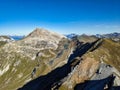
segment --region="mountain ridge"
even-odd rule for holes
[[[84,35],[75,37],[71,39],[69,39],[61,35],[47,31],[43,29],[34,29],[36,30],[32,32],[27,36],[24,39],[12,42],[7,43],[1,47],[0,48],[0,84],[1,90],[18,90],[18,88],[21,90],[52,90],[50,89],[57,90],[80,90],[80,87],[79,89],[75,89],[78,84],[83,84],[82,88],[86,90],[90,89],[91,90],[95,90],[98,86],[103,89],[106,88],[112,88],[115,86],[120,86],[120,74],[119,70],[120,58],[120,51],[119,53],[120,44],[119,42],[115,42],[112,40],[108,38],[98,38],[94,36],[90,36]],[[112,77],[113,79],[115,75],[115,79],[113,81]],[[109,71],[106,74],[105,71]],[[108,83],[112,85],[110,87]],[[90,82],[85,82],[88,80]],[[102,87],[105,86],[107,87]]]

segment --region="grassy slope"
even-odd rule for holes
[[[78,40],[81,42],[86,42],[84,43],[88,42],[92,42],[96,40],[97,40],[97,38],[93,36],[82,35],[78,37]]]
[[[0,47],[1,47],[7,43],[8,42],[2,41],[0,41]]]
[[[120,62],[120,43],[118,43],[108,39],[104,39],[102,45],[97,49],[92,52],[88,53],[88,56],[95,58],[97,60],[103,61],[115,67],[120,71],[120,66],[119,68]]]
[[[17,53],[12,53],[12,57],[13,56],[15,57],[10,59],[9,60],[5,58],[4,59],[4,62],[5,61],[3,64],[4,67],[5,62],[8,62],[8,63],[10,66],[8,71],[3,74],[0,78],[0,82],[1,90],[15,90],[13,89],[17,88],[25,83],[26,80],[31,78],[31,73],[36,64],[36,62],[34,61],[29,60],[29,58],[25,57],[27,58],[25,58],[21,56],[16,54]],[[15,66],[15,63],[18,62],[19,60],[20,62],[19,64]],[[23,75],[20,77],[18,76]],[[3,61],[2,59],[3,59],[3,57],[1,60]]]

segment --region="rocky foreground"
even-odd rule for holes
[[[75,36],[71,38],[73,39],[68,39],[64,36],[44,29],[37,29],[31,33],[23,39],[18,41],[13,41],[5,43],[0,47],[0,90],[119,90],[120,88],[120,43],[119,41],[117,42],[111,39],[102,38],[98,38],[94,36],[88,36],[84,35],[80,36]]]

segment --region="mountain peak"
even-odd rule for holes
[[[50,31],[49,31],[43,28],[37,28],[26,37],[38,37],[42,39],[43,38],[48,38],[52,36],[62,38],[66,36]]]
[[[56,49],[58,46],[59,41],[63,38],[65,38],[65,36],[54,32],[52,32],[42,28],[37,28],[26,37],[22,40],[22,45],[24,42],[25,45],[29,45],[30,47],[34,47],[35,48],[36,46],[37,50],[39,48],[49,48]],[[19,43],[21,44],[21,40]]]
[[[37,28],[27,36],[34,37],[38,37],[49,32],[50,31],[45,30],[47,29],[39,28]]]

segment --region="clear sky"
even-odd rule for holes
[[[0,36],[1,34],[12,35],[16,34],[19,35],[24,35],[28,34],[36,28],[38,27],[41,28],[41,27],[52,31],[64,34],[73,33],[84,34],[82,33],[89,34],[95,34],[99,33],[101,34],[103,33],[120,32],[120,0],[0,0]]]

